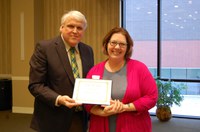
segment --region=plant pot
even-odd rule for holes
[[[157,107],[156,111],[156,115],[159,120],[163,122],[169,121],[170,120],[172,116],[170,107],[164,106],[160,107]]]

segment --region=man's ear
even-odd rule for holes
[[[61,32],[64,27],[64,25],[62,25],[60,26],[60,30]]]

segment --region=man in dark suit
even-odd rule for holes
[[[76,60],[78,67],[78,72],[80,77],[85,78],[87,73],[94,64],[93,51],[91,47],[81,42],[81,39],[85,30],[87,26],[87,22],[84,15],[78,11],[70,11],[62,16],[60,30],[60,36],[50,40],[38,42],[35,47],[35,50],[30,60],[30,66],[29,85],[28,87],[31,94],[35,97],[33,119],[32,117],[31,128],[39,132],[86,132],[87,128],[87,114],[82,105],[77,103],[72,99],[73,91],[75,80],[72,69],[71,65],[70,52],[70,47],[75,47],[75,54]]]

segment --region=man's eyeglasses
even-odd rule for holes
[[[123,48],[127,46],[127,43],[125,43],[114,41],[110,41],[109,43],[110,45],[115,47],[115,46],[119,45],[122,49]]]

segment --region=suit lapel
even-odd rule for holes
[[[82,63],[83,77],[84,78],[85,78],[88,70],[87,68],[88,66],[86,65],[89,65],[87,62],[88,55],[87,54],[84,50],[84,49],[83,45],[79,44],[79,50]]]
[[[72,70],[71,67],[68,56],[66,50],[65,46],[61,38],[62,37],[58,37],[57,41],[56,42],[56,49],[62,65],[63,65],[63,67],[66,72],[66,73],[70,79],[73,84],[74,84],[75,80],[73,76]]]

